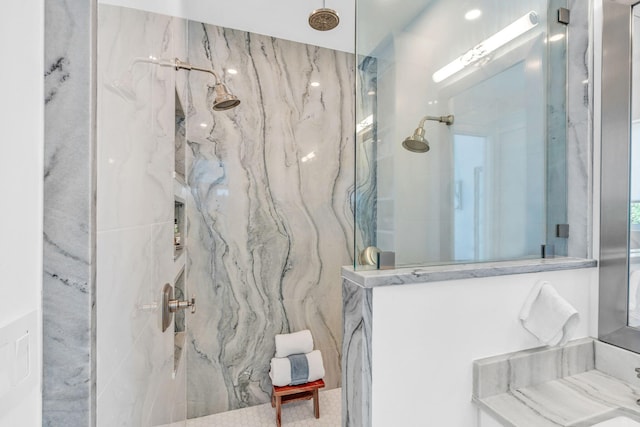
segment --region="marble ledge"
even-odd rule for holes
[[[366,288],[455,280],[544,272],[576,269],[593,268],[597,266],[597,261],[592,259],[564,257],[533,259],[464,264],[455,264],[421,267],[400,268],[391,270],[356,270],[351,266],[342,267],[342,277],[360,286]]]
[[[503,425],[510,427],[586,427],[622,415],[640,422],[640,407],[635,403],[640,394],[640,383],[635,377],[635,368],[640,364],[640,355],[626,351],[590,338],[573,341],[563,348],[539,348],[474,361],[474,377],[473,400],[479,407]]]

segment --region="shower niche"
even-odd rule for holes
[[[185,197],[186,193],[185,164],[186,134],[186,119],[181,100],[177,92],[174,92],[175,98],[175,127],[174,150],[174,173],[173,171],[174,182],[174,260],[178,260],[183,253],[185,232]]]
[[[183,253],[184,249],[185,207],[184,201],[176,195],[174,202],[174,238],[173,242],[174,248],[174,261],[176,261],[180,258]]]
[[[186,133],[186,121],[185,110],[177,91],[175,91],[175,123],[173,184],[174,190],[174,221],[173,240],[174,270],[173,293],[170,310],[173,314],[174,358],[173,371],[174,378],[177,373],[182,359],[186,333],[186,314],[183,304],[187,303],[186,298],[187,293],[186,284],[186,199],[187,193],[185,167]]]
[[[174,178],[183,184],[186,183],[185,174],[185,157],[186,135],[186,118],[183,107],[177,92],[175,92],[175,141],[174,146],[175,150],[174,165]]]

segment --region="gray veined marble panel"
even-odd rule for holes
[[[373,269],[361,270],[356,270],[352,267],[343,267],[342,272],[343,276],[356,283],[368,288],[380,286],[385,286],[467,279],[498,276],[505,275],[522,274],[573,269],[592,268],[597,266],[597,260],[558,257],[554,258],[506,261],[465,264],[442,265],[413,268],[402,268],[391,270],[377,270]]]
[[[45,1],[45,119],[44,224],[43,333],[43,426],[95,426],[95,279],[95,216],[94,211],[95,189],[93,152],[95,148],[95,69],[91,58],[95,47],[95,1],[76,2],[61,0]]]
[[[586,427],[622,415],[640,421],[640,412],[636,400],[640,395],[640,391],[634,369],[639,363],[640,355],[589,338],[574,341],[561,348],[538,348],[474,361],[474,384],[473,399],[477,404],[505,426],[520,427],[542,427],[549,426]]]
[[[187,319],[187,340],[188,414],[190,418],[267,402],[270,398],[269,363],[274,353],[274,334],[310,328],[317,348],[323,352],[328,389],[340,385],[341,305],[340,266],[352,263],[353,219],[349,196],[353,191],[353,111],[354,63],[352,55],[249,33],[189,22],[189,61],[195,65],[214,68],[242,102],[239,107],[223,112],[211,112],[210,75],[191,71],[188,77],[192,103],[187,114],[187,178],[191,193],[187,199],[188,231],[188,292],[198,295],[198,312]],[[312,81],[320,82],[318,87],[309,86]],[[238,74],[226,72],[232,67]]]
[[[342,427],[367,427],[371,425],[372,373],[371,357],[372,353],[372,289],[364,288],[347,279],[343,279],[343,337],[342,350],[343,354],[342,363]]]
[[[567,92],[567,141],[566,145],[567,167],[567,214],[570,227],[570,236],[568,240],[568,255],[574,257],[589,257],[592,239],[591,233],[592,211],[592,174],[593,164],[591,135],[593,120],[592,102],[593,76],[593,63],[590,54],[590,12],[593,4],[593,0],[568,0],[568,6],[571,12],[571,20],[568,31],[567,65],[568,69]]]
[[[640,368],[640,354],[639,354],[595,340],[594,347],[596,358],[596,364],[595,368],[605,373],[621,379],[630,383],[635,383],[640,384],[640,380],[638,380],[635,368]]]
[[[98,82],[97,215],[98,263],[97,277],[98,301],[97,319],[98,379],[98,426],[151,426],[185,418],[185,378],[184,367],[174,378],[174,323],[164,333],[160,326],[160,291],[165,283],[174,284],[176,268],[173,257],[173,221],[174,197],[172,173],[174,169],[175,109],[176,90],[181,93],[185,81],[178,82],[179,73],[173,68],[137,61],[150,55],[161,59],[186,58],[186,20],[117,6],[99,5]]]
[[[493,395],[507,392],[514,389],[530,386],[595,369],[593,341],[592,337],[573,341],[563,347],[545,348],[539,348],[476,360],[473,365],[474,373],[474,386],[473,395],[477,398],[483,398]]]

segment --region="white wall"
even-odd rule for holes
[[[184,1],[166,0],[98,0],[99,3],[128,7],[192,20],[275,37],[348,52],[354,52],[355,0],[324,0],[327,8],[336,9],[340,18],[340,24],[334,30],[322,32],[314,30],[308,25],[308,16],[315,9],[323,7],[323,0],[310,0],[306,1],[296,0],[237,0],[233,1],[197,0]]]
[[[9,325],[30,312],[37,311],[39,320],[34,331],[28,330],[35,338],[31,344],[37,346],[30,374],[38,377],[25,394],[17,398],[19,403],[7,412],[0,413],[0,426],[41,426],[41,326],[42,246],[43,148],[44,110],[43,74],[44,46],[44,0],[23,1],[4,4],[0,25],[0,52],[7,61],[0,74],[0,91],[3,101],[0,107],[0,124],[3,136],[3,153],[0,157],[0,190],[3,200],[0,216],[2,227],[2,243],[0,247],[0,292],[4,302],[0,311],[0,328]],[[8,369],[7,364],[3,363],[0,369]]]
[[[580,322],[574,338],[597,335],[597,268],[484,278],[376,288],[373,292],[372,383],[373,402],[372,417],[374,427],[383,427],[392,425],[466,427],[477,426],[477,407],[471,402],[472,384],[472,362],[476,359],[539,346],[537,340],[522,328],[518,320],[518,314],[525,299],[534,285],[540,280],[548,280],[580,313]]]

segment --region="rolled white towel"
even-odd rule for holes
[[[579,322],[579,315],[576,309],[572,306],[563,298],[558,293],[555,288],[546,281],[542,281],[535,286],[527,298],[522,308],[520,315],[520,320],[524,328],[534,335],[538,340],[544,344],[552,346],[562,346],[569,340],[573,333]]]
[[[313,339],[310,330],[303,330],[298,332],[287,334],[277,334],[275,337],[275,344],[276,348],[275,357],[280,358],[286,357],[293,354],[305,354],[311,352],[313,349]]]
[[[292,379],[292,365],[289,357],[271,359],[271,367],[269,375],[274,386],[285,386],[293,384],[298,384],[315,381],[324,377],[325,373],[321,353],[319,349],[303,355],[306,359],[308,368],[308,373],[307,378],[300,381],[294,382]],[[294,371],[293,376],[295,377],[297,373]]]

